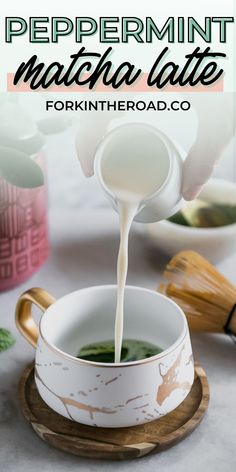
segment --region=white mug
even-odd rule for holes
[[[188,395],[194,380],[194,369],[192,351],[187,321],[182,309],[171,300],[159,293],[143,288],[127,286],[125,290],[125,316],[124,337],[147,341],[161,347],[163,351],[158,355],[138,361],[123,363],[98,363],[77,358],[79,349],[88,343],[113,339],[117,288],[114,284],[86,288],[71,293],[56,301],[51,295],[39,288],[34,288],[26,292],[19,298],[16,309],[16,321],[18,329],[36,349],[35,368],[35,381],[40,395],[49,407],[69,419],[92,426],[105,427],[124,427],[137,425],[155,420],[175,409]],[[32,317],[31,310],[33,303],[44,311],[38,328]]]

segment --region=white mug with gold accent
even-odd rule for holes
[[[39,393],[48,406],[65,417],[84,424],[101,427],[124,427],[142,424],[157,419],[173,410],[183,401],[190,391],[194,378],[194,369],[191,344],[187,322],[184,314],[180,307],[168,298],[154,291],[139,287],[125,286],[125,316],[124,337],[147,341],[161,347],[163,351],[156,356],[133,362],[114,364],[92,362],[76,358],[81,347],[92,342],[102,341],[112,339],[114,335],[115,314],[117,287],[112,285],[85,288],[66,295],[57,301],[45,291],[38,288],[34,288],[24,293],[19,299],[16,309],[16,321],[18,328],[25,338],[36,348],[35,371],[35,380]],[[38,328],[32,317],[31,310],[33,303],[44,311]]]

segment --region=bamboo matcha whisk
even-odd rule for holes
[[[167,265],[163,274],[163,281],[158,290],[171,298],[182,308],[186,315],[189,323],[190,329],[200,331],[225,332],[232,335],[236,335],[236,288],[223,276],[205,259],[197,253],[190,251],[182,251],[172,258]]]

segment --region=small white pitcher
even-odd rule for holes
[[[156,191],[142,200],[134,220],[144,223],[151,223],[165,219],[173,215],[180,209],[183,204],[182,189],[182,171],[185,154],[183,150],[169,139],[166,135],[150,125],[142,123],[130,123],[118,127],[109,132],[102,140],[97,150],[95,158],[95,172],[102,186],[109,198],[114,208],[117,209],[117,203],[116,198],[111,190],[106,184],[103,177],[102,164],[112,153],[116,153],[118,157],[126,152],[131,152],[137,155],[145,149],[145,153],[153,152],[153,144],[155,140],[157,159],[160,159],[160,166],[165,166],[165,174],[161,185],[157,186]],[[142,151],[139,146],[140,141],[142,144]]]

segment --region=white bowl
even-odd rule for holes
[[[191,249],[199,253],[212,262],[218,262],[236,252],[236,224],[212,228],[193,228],[180,225],[165,220],[163,221],[147,225],[148,234],[152,241],[157,247],[170,256],[174,255],[181,250]],[[205,200],[220,203],[227,203],[236,204],[236,184],[225,180],[217,179],[211,179],[205,186],[199,197]]]

